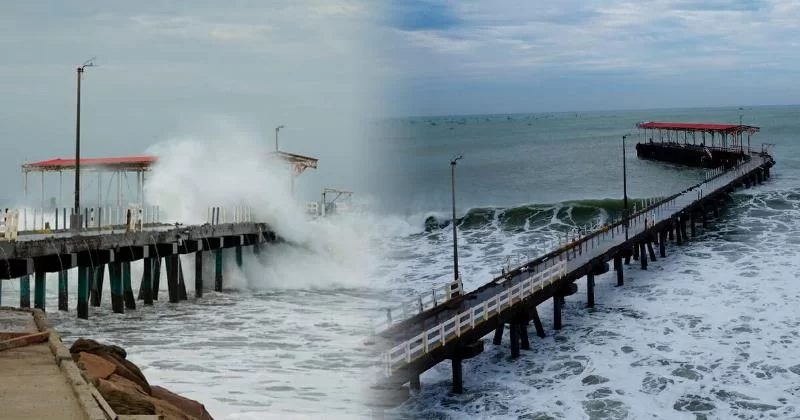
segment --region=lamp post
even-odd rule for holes
[[[452,216],[453,238],[453,247],[454,269],[454,279],[458,281],[459,275],[458,265],[457,242],[456,213],[455,200],[455,169],[457,161],[464,157],[460,155],[451,160],[450,164],[451,166],[451,183],[452,205]]]
[[[70,223],[73,229],[80,229],[82,223],[81,219],[80,196],[80,122],[81,100],[81,82],[82,76],[86,67],[94,67],[93,59],[90,59],[77,68],[77,90],[76,113],[76,125],[75,148],[75,175],[74,198],[74,208]]]
[[[628,227],[629,223],[628,214],[628,205],[627,188],[626,165],[626,154],[625,141],[628,135],[627,134],[622,136],[623,156],[623,191],[624,199],[623,197],[624,207],[624,218],[625,234],[626,242],[628,239]]]
[[[280,125],[275,128],[275,151],[277,152],[279,148],[278,147],[278,137],[279,131],[280,129],[285,127],[284,125]]]

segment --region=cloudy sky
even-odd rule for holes
[[[272,148],[275,125],[284,124],[280,143],[288,150],[322,158],[316,181],[310,176],[312,190],[325,182],[349,187],[359,178],[357,165],[337,165],[351,169],[350,174],[333,174],[331,162],[376,162],[368,147],[377,134],[363,121],[378,116],[421,115],[798,103],[800,88],[795,77],[800,69],[800,2],[771,0],[540,1],[488,0],[294,0],[168,1],[39,0],[4,3],[0,21],[0,133],[5,151],[0,156],[0,180],[9,185],[0,197],[16,199],[21,162],[71,155],[74,147],[75,67],[95,55],[98,67],[88,69],[84,80],[82,141],[85,157],[144,153],[152,144],[175,138],[219,136],[232,126]]]
[[[390,8],[392,41],[399,46],[394,55],[406,83],[394,95],[395,100],[410,104],[416,115],[435,114],[577,110],[798,103],[800,85],[794,81],[800,66],[800,2],[781,0],[665,0],[643,1],[609,0],[588,1],[578,0],[538,1],[406,0]]]

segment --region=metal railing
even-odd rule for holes
[[[223,224],[238,223],[254,222],[254,219],[251,207],[247,206],[234,206],[229,208],[225,207],[216,206],[214,207],[209,207],[207,213],[206,223],[213,225]]]
[[[374,333],[377,333],[425,311],[433,308],[463,294],[463,285],[461,277],[440,287],[421,294],[417,298],[406,301],[395,307],[386,308],[386,318],[373,326]]]
[[[451,318],[393,347],[383,355],[389,375],[403,366],[411,363],[433,350],[443,346],[479,325],[501,314],[503,310],[507,309],[564,276],[566,267],[566,261],[561,261],[538,273],[531,273],[529,278],[496,294],[479,305],[466,310]]]
[[[24,207],[19,209],[5,208],[0,209],[0,231],[7,231],[10,227],[8,221],[9,217],[12,213],[16,214],[16,223],[14,227],[19,234],[29,234],[33,233],[44,234],[74,229],[71,223],[72,208],[30,208]],[[139,226],[161,224],[159,206],[147,206],[143,207],[133,206],[124,207],[120,206],[104,206],[100,207],[83,208],[81,212],[82,219],[80,228],[86,230],[101,230],[123,228],[129,225],[129,211],[134,212],[133,217]]]

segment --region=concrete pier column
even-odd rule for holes
[[[84,266],[78,266],[78,288],[77,311],[78,319],[88,319],[89,293],[89,268]]]
[[[510,340],[511,358],[518,358],[520,353],[520,347],[519,349],[520,344],[519,337],[519,328],[518,324],[513,322],[509,323],[510,331]]]
[[[237,267],[241,268],[243,264],[243,259],[242,246],[236,246],[235,249],[235,259]]]
[[[59,311],[68,311],[68,270],[63,270],[58,273],[58,307]]]
[[[673,225],[668,228],[667,232],[668,240],[673,241],[671,240],[675,240],[675,237],[673,232],[674,222]]]
[[[195,254],[195,298],[202,298],[203,292],[203,251],[197,251]]]
[[[648,260],[645,247],[645,243],[641,241],[638,245],[641,255],[640,261],[642,270],[646,270],[648,265]]]
[[[417,391],[421,390],[421,386],[420,377],[417,373],[417,375],[413,375],[410,379],[409,385],[410,389]]]
[[[530,313],[532,319],[534,323],[535,328],[537,332],[537,336],[541,337],[539,338],[543,338],[546,336],[544,330],[543,325],[538,314],[538,310],[534,306]]]
[[[26,275],[20,278],[20,308],[30,308],[30,275]]]
[[[493,344],[496,345],[500,345],[502,342],[502,337],[504,328],[504,324],[502,322],[495,330],[494,336],[493,339]]]
[[[707,219],[708,209],[704,204],[703,209],[701,215],[701,219],[702,227],[705,228],[707,227]]]
[[[45,307],[46,285],[45,278],[46,272],[34,272],[34,307],[40,309],[44,311]]]
[[[158,300],[159,290],[160,290],[161,258],[157,257],[153,259],[152,284],[152,291],[154,300]]]
[[[91,302],[92,306],[99,307],[101,304],[102,294],[104,279],[105,269],[105,265],[100,265],[90,270],[89,273],[92,279],[90,288],[90,292]]]
[[[639,244],[634,243],[632,251],[632,256],[633,260],[638,261],[640,258],[639,254],[640,248]]]
[[[696,237],[696,233],[695,220],[696,219],[695,212],[694,210],[691,211],[690,222],[690,233],[692,238]]]
[[[153,305],[153,293],[152,286],[153,276],[154,258],[148,257],[143,260],[143,270],[142,279],[140,287],[141,295],[145,305]]]
[[[528,322],[526,321],[519,324],[520,348],[523,350],[530,350],[530,342],[528,332]]]
[[[681,233],[681,231],[679,225],[680,224],[677,220],[674,225],[675,233],[675,238],[677,245],[682,245],[683,243],[683,239]]]
[[[587,291],[587,305],[589,308],[593,308],[595,303],[594,286],[595,285],[594,278],[594,274],[590,273],[586,275]]]
[[[222,250],[221,248],[214,251],[215,255],[215,286],[214,290],[218,292],[222,292],[223,280],[223,267]]]
[[[122,262],[112,262],[108,264],[109,272],[112,307],[113,313],[124,313],[123,289],[122,270]]]
[[[554,320],[554,329],[559,331],[562,327],[562,301],[563,297],[558,295],[553,296]]]
[[[171,303],[179,303],[179,297],[178,289],[179,283],[179,258],[177,254],[176,254],[165,257],[165,261],[167,273],[167,277],[169,301]]]
[[[463,393],[463,370],[462,359],[458,358],[452,358],[452,389],[453,393],[458,394]]]
[[[178,286],[178,296],[179,300],[186,300],[188,299],[185,282],[183,269],[182,266],[182,261],[179,255],[176,260],[178,265],[178,279],[179,277]]]
[[[132,289],[131,280],[130,262],[122,262],[123,298],[126,309],[135,309],[136,305]]]
[[[656,261],[656,257],[652,243],[651,238],[646,239],[646,245],[647,251],[650,257],[650,258],[651,263]]]
[[[623,269],[622,258],[619,254],[614,257],[614,263],[616,271],[617,281],[617,286],[621,286],[624,285],[624,276]]]
[[[686,223],[686,219],[683,215],[680,219],[679,225],[681,233],[681,237],[684,242],[688,242],[689,238],[687,234]]]
[[[664,231],[660,231],[658,235],[659,239],[659,246],[660,256],[663,258],[667,257],[666,256],[666,234]]]

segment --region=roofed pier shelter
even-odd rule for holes
[[[637,124],[640,141],[636,146],[637,154],[639,158],[656,160],[707,168],[730,167],[738,161],[749,159],[752,151],[751,144],[751,137],[761,129],[759,127],[737,124],[684,123],[666,122],[645,122]]]

